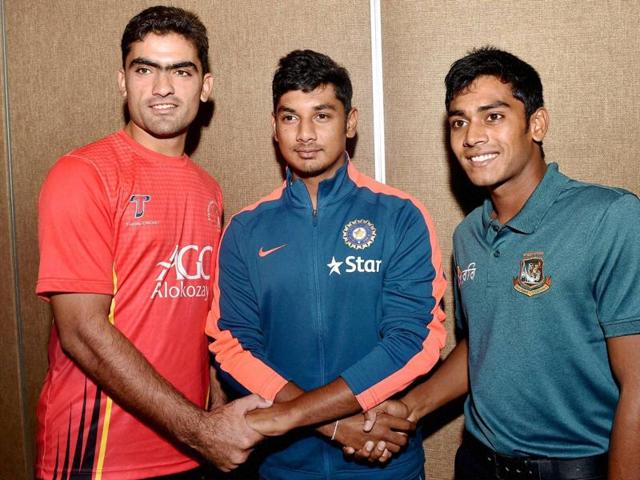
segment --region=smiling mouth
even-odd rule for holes
[[[488,153],[484,154],[469,156],[464,157],[471,162],[474,163],[480,163],[487,162],[496,158],[499,155],[496,153]]]
[[[162,112],[171,110],[177,108],[177,105],[169,103],[164,103],[162,104],[156,104],[149,106],[155,111]]]

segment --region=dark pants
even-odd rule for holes
[[[606,480],[607,474],[606,456],[588,457],[581,459],[541,459],[506,457],[498,455],[486,447],[466,432],[462,444],[456,454],[455,465],[456,480]]]

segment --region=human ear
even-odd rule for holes
[[[346,125],[346,138],[352,138],[356,135],[357,130],[358,110],[356,108],[352,108],[347,116]]]
[[[538,143],[542,142],[545,136],[549,126],[549,116],[548,112],[545,107],[540,107],[531,115],[529,125],[529,130],[534,141]]]
[[[204,74],[200,98],[201,101],[204,102],[208,101],[212,92],[214,79],[211,73]]]
[[[127,95],[125,73],[123,69],[119,69],[118,72],[117,78],[118,86],[120,93],[125,99]]]

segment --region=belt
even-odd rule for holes
[[[607,466],[607,454],[572,459],[537,457],[517,457],[501,455],[487,447],[470,434],[465,434],[462,445],[471,452],[490,469],[495,470],[495,477],[502,480],[571,480],[598,477],[606,478]]]

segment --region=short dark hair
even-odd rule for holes
[[[209,72],[208,50],[209,46],[206,28],[197,15],[178,7],[162,6],[153,6],[142,11],[131,19],[125,28],[121,41],[122,61],[124,68],[127,55],[131,48],[132,43],[143,40],[148,33],[163,35],[174,33],[180,34],[193,44],[196,48],[204,74]]]
[[[298,90],[308,93],[323,85],[331,84],[334,86],[336,98],[343,104],[346,115],[351,111],[352,87],[348,72],[345,68],[339,65],[328,56],[311,50],[295,50],[280,59],[278,67],[274,75],[272,84],[273,108],[275,113],[280,97],[289,91]]]
[[[544,105],[543,96],[543,89],[539,74],[533,67],[514,55],[491,46],[486,46],[472,51],[462,58],[453,63],[445,79],[446,92],[445,103],[448,112],[452,100],[467,87],[478,77],[484,75],[498,77],[504,84],[509,83],[514,97],[524,103],[527,127],[530,117],[536,110]]]

